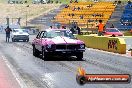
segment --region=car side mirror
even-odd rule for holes
[[[40,37],[36,36],[37,39]]]
[[[43,35],[43,38],[46,38],[46,35]]]

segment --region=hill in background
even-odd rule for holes
[[[16,22],[15,18],[19,18],[19,17],[21,18],[21,22],[22,26],[25,25],[26,19],[27,16],[27,21],[28,21],[34,18],[49,12],[49,11],[59,7],[61,5],[59,4],[43,4],[45,5],[41,4],[37,5],[38,4],[29,4],[29,7],[27,7],[27,4],[10,4],[0,3],[0,12],[1,10],[0,14],[1,12],[0,17],[0,24],[6,24],[6,18],[9,17],[10,19],[10,23],[16,23],[17,21]]]

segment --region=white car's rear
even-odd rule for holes
[[[12,32],[11,36],[12,40],[12,42],[19,41],[20,40],[27,41],[28,43],[29,39],[29,35],[28,32],[24,29],[13,29]]]

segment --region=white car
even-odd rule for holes
[[[29,40],[29,35],[27,31],[25,30],[27,29],[13,29],[11,34],[12,42],[19,41],[19,40],[23,40],[24,42],[28,42]]]

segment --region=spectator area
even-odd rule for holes
[[[81,28],[96,28],[96,26],[98,22],[98,20],[103,20],[103,23],[106,24],[109,19],[114,11],[114,10],[116,6],[111,2],[95,2],[97,3],[91,2],[80,2],[76,3],[71,3],[65,6],[65,8],[59,13],[55,16],[53,21],[58,22],[65,25],[65,24],[69,24],[73,22],[77,22],[78,26]]]
[[[128,4],[125,6],[125,7],[124,11],[120,20],[121,24],[120,28],[129,30],[132,29],[132,3]]]

